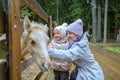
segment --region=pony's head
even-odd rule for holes
[[[25,17],[23,25],[24,29],[24,31],[21,38],[22,38],[23,41],[21,42],[23,42],[21,46],[24,46],[24,48],[27,48],[28,53],[30,53],[34,58],[37,64],[42,71],[48,70],[51,66],[50,63],[51,65],[50,61],[51,62],[47,49],[47,45],[49,40],[49,37],[47,35],[48,29],[47,25],[41,24],[43,23],[39,24],[34,22],[30,22],[30,20],[26,17]]]

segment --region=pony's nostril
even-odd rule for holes
[[[43,70],[42,68],[42,70],[47,71],[48,70],[44,62],[42,65]]]
[[[42,63],[42,67],[44,67],[44,63]]]
[[[49,70],[51,68],[51,64],[49,63],[43,63],[42,66],[45,71]]]

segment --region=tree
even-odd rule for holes
[[[97,36],[97,31],[96,33],[97,29],[97,21],[96,8],[96,0],[92,0],[91,4],[92,16],[92,23],[93,35],[93,39],[96,43],[97,38],[96,40]]]
[[[57,25],[64,23],[62,22],[67,22],[68,24],[74,21],[79,18],[81,18],[83,20],[84,24],[84,30],[89,27],[90,29],[92,24],[93,37],[95,42],[97,41],[101,41],[102,38],[103,40],[104,32],[104,16],[105,10],[104,12],[105,6],[105,0],[83,0],[85,1],[81,0],[59,0],[58,8],[59,10],[59,16],[58,14],[59,19],[57,20],[59,20],[59,24]],[[120,5],[120,0],[112,0],[114,1],[109,1],[108,8],[109,6],[108,11],[107,18],[108,26],[106,33],[110,34],[114,34],[116,29],[118,29],[120,25],[120,8],[118,7],[120,7],[119,3]],[[37,0],[38,2],[46,12],[48,15],[52,16],[53,21],[56,21],[57,19],[57,1],[53,0]],[[38,19],[38,16],[28,9],[23,6],[23,7],[20,8],[23,9],[21,13],[22,16],[25,17],[22,15],[27,15],[31,17],[31,19],[35,19],[39,21],[41,21],[39,17]],[[106,34],[106,38],[107,38],[107,34]]]
[[[98,5],[98,19],[97,32],[97,41],[101,41],[101,6],[99,2]]]
[[[108,4],[108,0],[106,0],[105,5],[105,10],[104,23],[104,38],[103,42],[106,43],[107,41],[107,12]]]
[[[92,27],[88,25],[92,24],[91,23],[91,16],[90,18],[91,14],[90,5],[86,3],[88,2],[81,0],[74,0],[72,5],[70,7],[70,13],[72,22],[79,18],[81,18],[83,21],[84,25],[84,29],[89,28],[87,27]]]

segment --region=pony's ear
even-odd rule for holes
[[[23,23],[24,31],[25,31],[29,32],[30,26],[31,28],[31,23],[28,17],[26,16],[24,19],[24,25]]]

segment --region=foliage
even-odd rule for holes
[[[86,28],[88,24],[91,24],[91,16],[90,18],[91,14],[91,9],[89,4],[87,4],[87,1],[78,0],[74,0],[74,1],[70,8],[71,12],[71,15],[73,15],[72,18],[73,21],[79,18],[81,18],[83,20],[84,24],[84,25]]]
[[[111,14],[110,17],[113,16],[113,18],[112,17],[111,20],[112,25],[113,24],[118,28],[119,27],[120,29],[119,25],[120,27],[120,4],[119,6],[120,2],[119,0],[115,0],[117,1],[109,1],[109,6]],[[112,20],[113,19],[114,19],[114,21]],[[115,4],[115,5],[114,6],[114,4]]]
[[[79,18],[81,18],[83,20],[84,24],[84,28],[88,27],[88,25],[92,25],[92,21],[91,6],[91,2],[92,0],[64,0],[36,0],[41,6],[44,10],[49,16],[52,16],[52,20],[55,21],[57,20],[57,9],[58,9],[59,15],[59,24],[62,24],[64,22],[70,23],[74,21]],[[120,7],[119,3],[120,5],[120,0],[109,0],[108,3],[108,22],[107,22],[108,24],[107,33],[115,33],[115,29],[117,28],[118,29],[120,25],[120,8],[118,7]],[[32,19],[37,21],[41,21],[41,19],[33,12],[22,3],[21,4],[21,16],[22,18],[27,15],[28,16]],[[99,3],[101,6],[101,12],[102,10],[101,14],[102,14],[101,18],[102,22],[101,24],[102,32],[100,33],[103,33],[104,25],[104,14],[105,0],[96,0],[96,13],[97,11],[97,7]],[[59,3],[57,6],[57,1],[59,1]],[[57,7],[58,5],[58,8]]]
[[[0,59],[5,59],[5,56],[6,58],[5,52],[2,48],[2,43],[0,41]]]
[[[55,20],[56,20],[56,7],[57,9],[56,4],[56,0],[45,0],[41,1],[37,0],[38,2],[42,7],[46,13],[50,16],[52,16],[52,19]]]
[[[22,2],[21,3],[20,10],[21,18],[25,18],[23,17],[27,16],[31,18],[34,19],[36,18],[36,14],[32,11]]]
[[[30,9],[21,1],[20,11],[21,17],[21,18],[25,18],[23,17],[28,16],[30,20],[42,23],[45,23],[45,21],[41,19],[43,18],[41,18],[35,13]]]
[[[57,5],[57,0],[47,0],[41,1],[37,0],[38,2],[46,12],[48,15],[52,16],[53,21],[57,21],[57,8],[58,10],[59,17],[58,15],[59,19],[59,23],[57,24],[62,24],[64,22],[68,22],[68,24],[71,19],[69,16],[70,12],[69,14],[69,8],[71,5],[71,0],[58,0],[59,2],[58,3],[60,4]],[[57,7],[58,5],[58,8]]]
[[[3,9],[2,0],[0,0],[0,10],[2,10]]]

